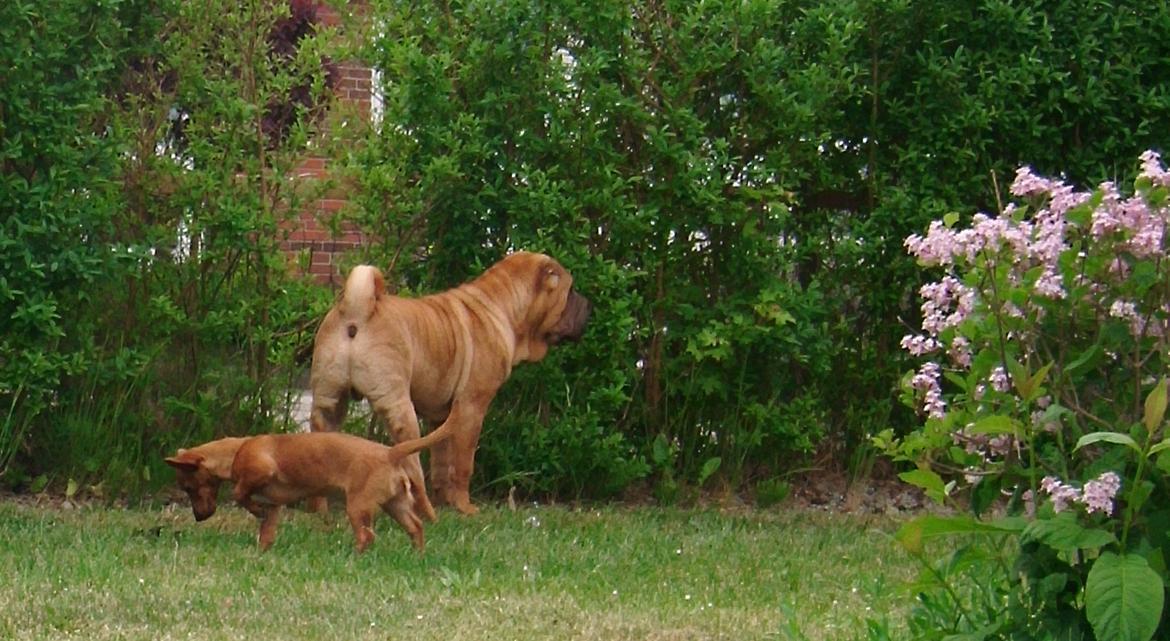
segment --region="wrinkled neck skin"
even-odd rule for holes
[[[512,356],[510,365],[514,366],[522,362],[535,362],[544,358],[548,350],[548,345],[539,335],[540,327],[532,327],[526,316],[531,306],[534,295],[531,287],[506,276],[502,269],[492,268],[474,280],[456,288],[458,298],[465,306],[469,314],[474,315],[483,325],[492,329],[510,349]],[[501,305],[499,300],[489,299],[485,292],[507,290],[512,294],[503,298],[510,306]],[[528,332],[518,332],[522,328],[527,328]]]

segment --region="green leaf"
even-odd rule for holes
[[[712,457],[704,463],[700,471],[698,479],[698,483],[700,486],[718,470],[721,464],[721,457]]]
[[[1022,399],[1031,400],[1037,388],[1037,379],[1041,380],[1046,375],[1051,365],[1046,366],[1035,374],[1029,374],[1026,368],[1011,361],[1009,367],[1013,384],[1017,393]]]
[[[40,493],[46,488],[49,482],[49,479],[47,475],[42,474],[33,479],[30,485],[30,491],[34,493]]]
[[[1155,487],[1151,481],[1147,480],[1144,480],[1131,486],[1130,490],[1126,497],[1127,508],[1134,513],[1138,513],[1150,497]]]
[[[992,415],[981,419],[972,426],[969,431],[976,434],[1010,434],[1017,435],[1020,433],[1021,425],[1019,421],[1008,416],[1002,415]]]
[[[1162,451],[1155,461],[1155,466],[1165,474],[1170,475],[1170,452]]]
[[[998,534],[1022,531],[1027,523],[1021,518],[1006,518],[991,522],[983,522],[969,516],[943,517],[932,515],[926,515],[914,519],[901,526],[895,535],[895,539],[909,551],[913,553],[920,553],[926,539],[959,534]]]
[[[1074,451],[1091,444],[1104,441],[1129,447],[1140,454],[1141,449],[1133,438],[1126,434],[1115,432],[1094,432],[1083,436],[1079,439],[1074,449]]]
[[[1086,227],[1092,218],[1093,207],[1082,205],[1071,209],[1065,213],[1066,219],[1079,227]]]
[[[1143,422],[1148,432],[1152,435],[1163,421],[1167,407],[1167,379],[1163,378],[1158,383],[1145,400]]]
[[[972,513],[977,516],[981,515],[988,509],[999,499],[1002,485],[1001,477],[993,476],[988,476],[983,478],[976,484],[972,488],[970,494],[970,505]]]
[[[940,476],[931,470],[922,468],[900,473],[899,478],[905,482],[909,483],[923,489],[928,497],[938,503],[942,503],[945,499],[946,495],[946,487],[944,482]]]
[[[1170,448],[1170,437],[1166,437],[1162,442],[1156,444],[1151,447],[1149,453],[1151,456],[1169,448]]]
[[[1025,367],[1013,358],[1008,358],[1005,364],[1013,385],[1020,397],[1026,397],[1023,388],[1027,381],[1030,377]],[[1021,301],[1018,305],[1024,303]]]
[[[1068,376],[1075,376],[1085,372],[1093,368],[1103,355],[1104,351],[1099,344],[1095,344],[1086,350],[1077,358],[1064,367],[1064,374]]]
[[[1158,574],[1151,569],[1145,558],[1135,554],[1118,555],[1107,551],[1098,558],[1089,572],[1085,588],[1086,614],[1098,641],[1149,641],[1158,627],[1164,603],[1164,588]]]
[[[999,631],[1002,626],[1002,622],[996,622],[980,628],[972,632],[949,635],[945,636],[942,641],[984,641]]]
[[[1022,385],[1021,396],[1027,401],[1032,401],[1039,397],[1043,392],[1043,385],[1054,363],[1050,362],[1039,370]]]
[[[1117,541],[1113,534],[1105,530],[1084,527],[1078,523],[1076,514],[1072,512],[1064,512],[1052,518],[1035,520],[1027,525],[1022,536],[1024,540],[1036,540],[1057,551],[1070,551],[1080,549],[1096,549]]]
[[[651,458],[657,467],[666,467],[670,465],[673,457],[673,451],[669,443],[664,435],[660,433],[652,443],[651,454]]]
[[[72,478],[68,479],[65,494],[67,498],[71,498],[75,496],[79,488],[77,481]]]

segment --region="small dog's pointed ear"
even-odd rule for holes
[[[176,469],[190,470],[198,467],[203,462],[204,457],[198,454],[190,452],[181,448],[174,457],[166,457],[165,462]]]

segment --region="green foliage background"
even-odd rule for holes
[[[666,489],[718,480],[740,488],[808,464],[857,468],[868,458],[866,434],[916,423],[895,400],[898,376],[907,366],[897,342],[916,323],[918,274],[901,241],[948,211],[992,210],[1019,163],[1082,184],[1125,177],[1140,150],[1164,147],[1170,126],[1170,8],[1137,2],[956,2],[763,0],[743,2],[373,2],[360,56],[381,69],[386,93],[381,123],[357,135],[317,124],[305,106],[284,138],[268,140],[263,118],[297,82],[323,90],[323,57],[344,59],[333,38],[310,38],[292,59],[274,57],[263,43],[283,8],[259,3],[87,3],[56,0],[56,11],[15,1],[1,7],[0,162],[4,162],[0,336],[0,450],[12,485],[45,473],[138,483],[169,449],[220,434],[271,430],[281,395],[306,364],[302,358],[331,294],[290,273],[279,249],[280,221],[313,195],[280,178],[310,148],[335,153],[353,205],[348,218],[379,241],[354,258],[382,264],[405,292],[432,292],[462,282],[514,248],[547,251],[571,269],[596,311],[585,340],[515,372],[486,420],[476,478],[482,489],[568,497],[614,495],[646,475]],[[188,116],[180,145],[171,140],[175,106]],[[174,252],[180,227],[198,245]]]

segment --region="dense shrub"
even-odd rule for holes
[[[223,3],[80,4],[35,11],[18,3],[5,4],[6,42],[19,66],[4,85],[5,149],[10,155],[4,176],[17,213],[6,220],[5,259],[22,261],[5,268],[8,295],[21,305],[2,337],[24,351],[0,356],[5,371],[17,370],[0,387],[19,412],[9,416],[2,451],[24,450],[6,482],[18,485],[34,475],[110,481],[117,488],[138,486],[161,467],[160,453],[219,435],[271,429],[278,401],[297,377],[295,354],[303,353],[330,294],[297,281],[278,242],[286,231],[281,222],[312,196],[313,187],[284,179],[303,158],[324,104],[328,72],[306,3]]]
[[[141,16],[142,2],[89,3],[66,0],[27,2],[16,0],[0,5],[0,129],[0,299],[0,417],[0,473],[4,473],[40,418],[61,409],[63,380],[100,367],[94,327],[82,310],[96,302],[94,287],[112,267],[115,256],[101,240],[106,239],[119,206],[118,185],[121,142],[111,134],[107,99],[142,41],[152,39],[154,24]]]
[[[932,219],[971,203],[987,207],[1021,159],[1094,182],[1125,170],[1117,154],[1136,155],[1170,125],[1170,99],[1160,88],[1166,71],[1165,8],[1118,8],[1106,19],[1094,3],[824,3],[774,0],[755,2],[669,2],[633,7],[625,3],[374,3],[380,26],[370,59],[385,72],[386,106],[382,127],[351,158],[361,189],[356,221],[388,241],[370,257],[395,266],[407,289],[431,291],[463,280],[513,247],[544,249],[561,254],[598,305],[595,327],[581,346],[507,387],[488,430],[531,434],[534,415],[546,429],[577,422],[576,411],[595,413],[604,435],[616,431],[666,479],[696,482],[712,469],[733,482],[779,474],[818,448],[840,466],[847,452],[867,449],[866,433],[913,424],[913,417],[894,402],[896,380],[906,361],[897,344],[916,312],[910,297],[920,279],[900,240]],[[525,475],[571,455],[545,438],[549,450],[523,464],[485,439],[487,477]],[[545,383],[551,375],[575,390],[602,390],[607,402],[550,407]],[[607,460],[613,447],[596,443]]]
[[[827,138],[815,114],[834,111],[856,76],[841,59],[852,31],[826,11],[804,16],[797,5],[659,5],[631,8],[625,3],[464,4],[449,12],[439,5],[376,5],[386,21],[372,56],[387,80],[384,125],[353,160],[363,191],[358,221],[387,240],[386,262],[397,256],[407,288],[429,290],[455,284],[515,247],[546,250],[564,261],[597,308],[583,344],[565,349],[531,375],[518,370],[488,420],[480,464],[492,476],[526,479],[533,489],[602,492],[617,490],[643,471],[650,441],[661,434],[678,453],[673,462],[689,481],[716,458],[732,476],[763,466],[778,472],[794,453],[811,452],[824,432],[825,399],[815,391],[828,370],[827,312],[814,284],[805,287],[789,276],[793,252],[783,241],[793,186]]]
[[[953,569],[924,576],[915,638],[932,639],[951,634],[976,634],[985,639],[1094,638],[1149,640],[1162,621],[1169,546],[1164,527],[1170,518],[1170,439],[1166,436],[1167,339],[1170,335],[1170,279],[1165,266],[1167,225],[1170,221],[1170,176],[1155,153],[1147,152],[1134,194],[1123,193],[1112,182],[1086,193],[1022,168],[1010,190],[1020,200],[995,216],[977,214],[968,225],[960,225],[957,215],[932,223],[928,234],[908,237],[906,245],[924,266],[941,270],[941,279],[922,287],[923,332],[904,337],[904,347],[927,362],[905,378],[908,397],[928,418],[924,426],[900,440],[879,437],[894,455],[916,462],[919,468],[903,475],[941,502],[967,489],[977,517],[1004,493],[1013,496],[1011,511],[1022,516],[983,522],[970,518],[922,518],[905,526],[898,537],[913,553],[925,556],[924,539],[945,534],[994,532],[998,539],[989,556],[968,546],[937,566]]]
[[[9,3],[3,7],[3,203],[0,349],[0,461],[21,454],[7,481],[29,472],[139,480],[161,450],[214,435],[271,429],[282,392],[294,383],[329,293],[298,281],[277,246],[287,217],[324,187],[283,180],[305,152],[345,154],[356,224],[382,242],[347,260],[377,261],[406,293],[438,290],[462,282],[514,247],[543,250],[560,257],[598,307],[584,342],[557,350],[545,364],[518,370],[488,417],[477,479],[503,491],[511,483],[535,493],[608,496],[649,473],[668,496],[705,482],[784,484],[783,476],[813,455],[818,466],[873,460],[867,434],[914,425],[913,414],[896,402],[896,381],[908,363],[897,342],[919,313],[912,297],[922,278],[900,241],[946,213],[973,206],[991,211],[1019,162],[1084,185],[1130,176],[1129,157],[1163,144],[1169,124],[1170,9],[1160,4],[1079,0],[958,2],[759,0],[744,2],[375,2],[363,10],[369,32],[358,34],[386,83],[383,120],[357,141],[352,121],[320,128],[334,43],[316,30],[312,3],[74,3]]]

